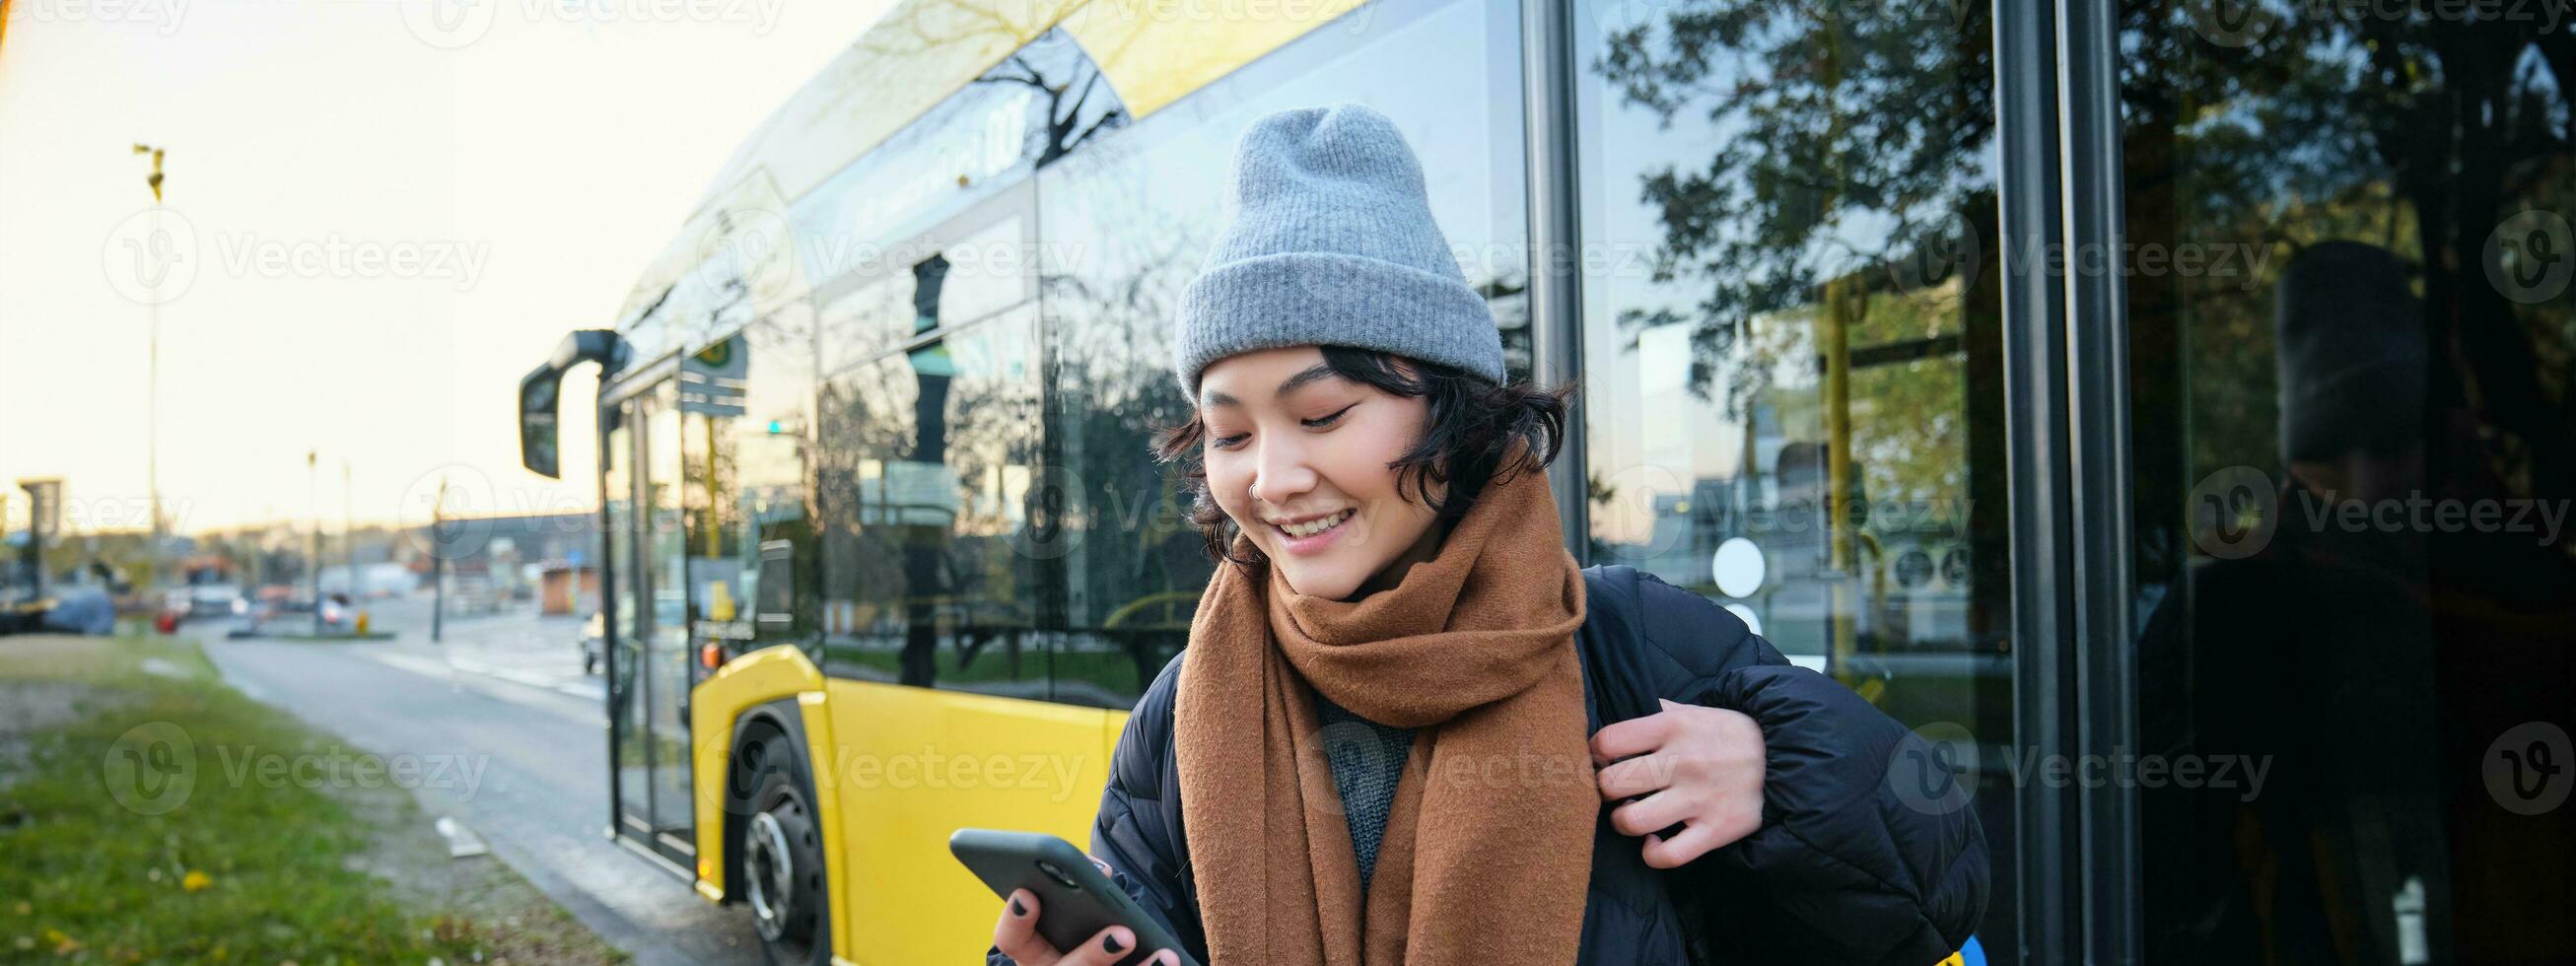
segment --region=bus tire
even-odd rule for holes
[[[828,966],[831,960],[830,905],[822,842],[812,787],[791,740],[773,733],[758,748],[750,779],[752,809],[741,825],[736,847],[741,858],[744,902],[751,908],[765,960],[774,966]]]

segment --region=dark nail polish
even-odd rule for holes
[[[1018,900],[1014,899],[1009,902],[1010,911],[1015,916],[1027,916],[1027,911],[1023,905]]]
[[[1123,951],[1125,947],[1114,934],[1104,937],[1104,948],[1109,952],[1115,953]]]

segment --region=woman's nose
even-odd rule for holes
[[[1300,447],[1280,445],[1264,447],[1251,490],[1252,499],[1278,507],[1312,488],[1316,475],[1306,463]]]

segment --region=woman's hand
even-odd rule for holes
[[[1625,835],[1644,836],[1643,857],[1652,868],[1676,868],[1754,832],[1761,824],[1766,756],[1762,732],[1754,719],[1737,711],[1664,701],[1661,713],[1604,726],[1591,741],[1599,788],[1606,802],[1646,796],[1612,809],[1612,826]],[[1668,839],[1654,833],[1680,822],[1686,829]]]
[[[1132,956],[1137,942],[1132,930],[1122,926],[1111,926],[1093,935],[1071,952],[1060,952],[1034,930],[1042,912],[1037,896],[1027,889],[1018,889],[1007,898],[994,931],[994,947],[1021,966],[1111,966]],[[1141,963],[1175,966],[1179,961],[1176,953],[1159,949]],[[1108,865],[1094,856],[1091,860],[1106,874],[1112,874]]]

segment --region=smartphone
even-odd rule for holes
[[[999,896],[1007,899],[1015,890],[1025,888],[1037,895],[1041,905],[1036,933],[1060,951],[1076,948],[1110,925],[1127,926],[1138,946],[1118,962],[1122,966],[1141,962],[1157,950],[1173,950],[1182,966],[1199,966],[1179,941],[1103,874],[1084,852],[1058,836],[1040,833],[971,828],[961,828],[948,841],[953,855]]]

